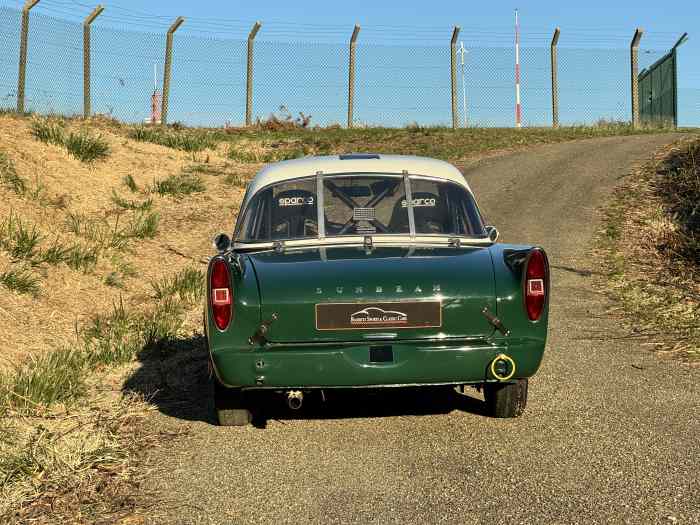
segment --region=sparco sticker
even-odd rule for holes
[[[295,206],[314,205],[314,197],[310,196],[311,197],[292,197],[280,198],[278,203],[279,207],[288,207]]]
[[[436,198],[413,198],[412,203],[413,207],[436,207]],[[402,207],[407,207],[407,202],[405,198],[402,202]]]

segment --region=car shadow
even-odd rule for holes
[[[271,391],[257,391],[245,393],[253,414],[253,425],[263,430],[270,421],[368,418],[407,416],[425,416],[449,413],[458,410],[479,415],[485,415],[485,404],[476,391],[467,387],[465,393],[456,393],[454,387],[406,387],[314,390],[305,394],[303,405],[300,410],[291,410],[286,403],[286,398],[282,393]],[[143,349],[137,357],[141,365],[124,381],[122,392],[143,396],[163,414],[178,419],[216,424],[213,405],[213,391],[209,374],[208,357],[205,338],[197,334],[190,337],[158,342]]]

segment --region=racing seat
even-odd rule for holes
[[[298,238],[316,234],[317,227],[317,201],[315,193],[305,190],[286,190],[273,197],[271,211],[272,239],[283,239]],[[313,231],[308,231],[310,226]]]
[[[446,233],[446,230],[450,228],[451,221],[443,198],[435,194],[427,192],[413,192],[412,196],[414,203],[419,202],[421,205],[413,205],[416,233],[421,234],[437,234]],[[408,214],[407,209],[403,204],[405,196],[396,201],[389,225],[389,230],[393,232],[402,231],[408,231],[409,227],[408,222]]]

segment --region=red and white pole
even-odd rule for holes
[[[518,11],[516,8],[515,13],[515,66],[516,100],[516,128],[522,128],[522,116],[520,92],[520,31],[518,15]]]

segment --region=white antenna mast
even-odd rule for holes
[[[154,63],[154,94],[157,90],[157,63]]]

